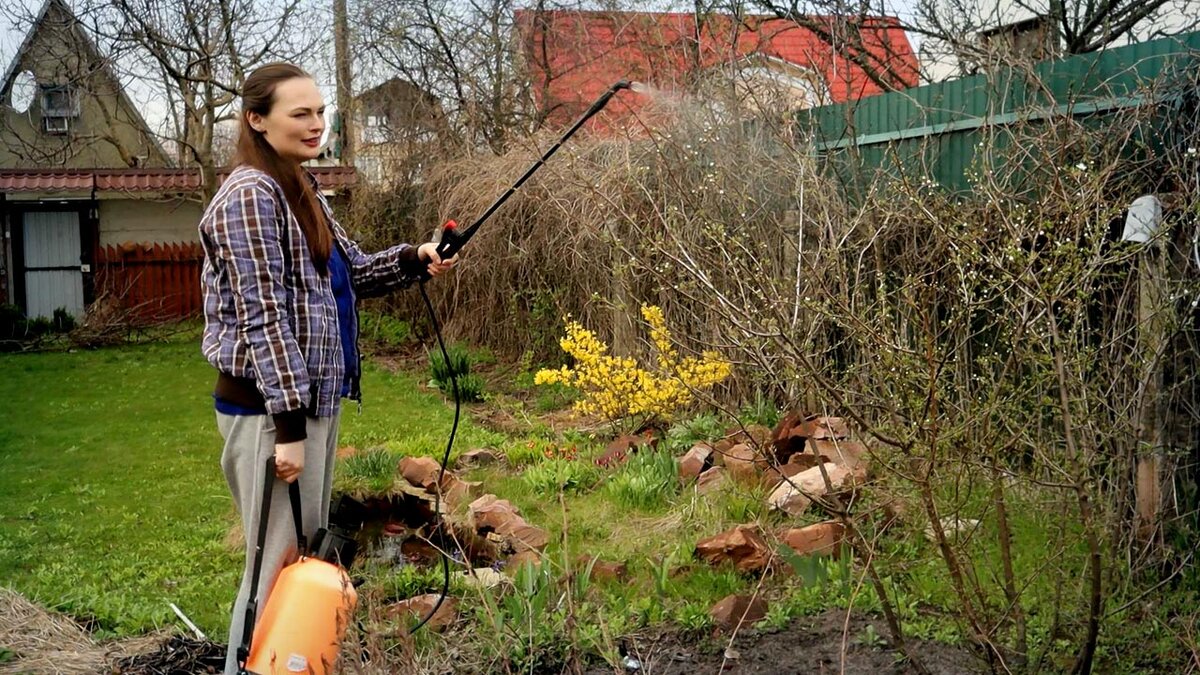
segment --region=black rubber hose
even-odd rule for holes
[[[420,292],[426,306],[440,350],[450,376],[455,403],[454,420],[438,473],[435,497],[434,517],[441,527],[440,510],[441,487],[460,419],[461,403],[456,376],[450,365],[450,360],[433,306],[426,292],[424,280],[419,283]],[[443,585],[437,601],[431,611],[410,631],[410,635],[415,633],[431,620],[445,600],[449,586],[449,558],[443,549],[441,553],[443,573]]]

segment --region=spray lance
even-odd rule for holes
[[[486,221],[584,125],[592,117],[605,107],[617,92],[623,89],[638,91],[645,89],[640,83],[622,80],[611,85],[567,131],[510,187],[468,227],[460,231],[455,221],[450,220],[442,227],[440,239],[436,250],[442,261],[451,258],[463,248]],[[451,382],[455,403],[454,419],[446,448],[441,462],[437,479],[438,487],[442,483],[460,418],[461,403],[455,375],[450,369]],[[427,271],[423,270],[419,287],[430,317],[442,356],[446,364],[450,362],[433,306],[425,290],[425,282],[430,278]],[[449,563],[447,555],[442,551],[443,585],[437,601],[428,614],[422,618],[410,632],[414,633],[426,624],[435,615],[445,599],[449,585]],[[435,515],[440,513],[440,488],[435,494]]]
[[[579,130],[586,121],[603,109],[617,92],[622,89],[640,89],[640,83],[622,80],[615,83],[600,96],[591,106],[546,153],[533,164],[514,184],[465,230],[459,232],[456,221],[448,221],[443,227],[441,237],[437,251],[440,258],[444,260],[456,254],[491,216],[535,173],[546,163],[565,142]]]

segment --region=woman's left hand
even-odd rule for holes
[[[427,272],[433,277],[439,276],[452,268],[457,261],[458,255],[446,260],[442,260],[437,252],[437,243],[429,242],[420,245],[417,250],[419,259],[428,263]]]

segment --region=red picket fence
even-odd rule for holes
[[[127,244],[99,248],[95,281],[97,299],[106,294],[120,300],[120,306],[143,320],[156,321],[185,318],[196,315],[201,311],[200,274],[203,252],[200,243],[144,244]]]

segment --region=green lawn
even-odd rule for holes
[[[199,353],[197,335],[170,342],[92,351],[0,355],[0,464],[0,584],[12,587],[39,603],[85,619],[102,634],[137,633],[176,621],[167,603],[174,602],[215,639],[222,639],[241,564],[239,554],[226,548],[225,538],[236,519],[218,463],[221,447],[210,396],[214,372]],[[361,415],[350,405],[343,418],[342,443],[365,447],[384,445],[422,453],[441,453],[453,414],[439,397],[422,390],[415,376],[387,373],[369,365],[364,382],[365,403]],[[463,444],[493,439],[465,421],[459,437]]]

